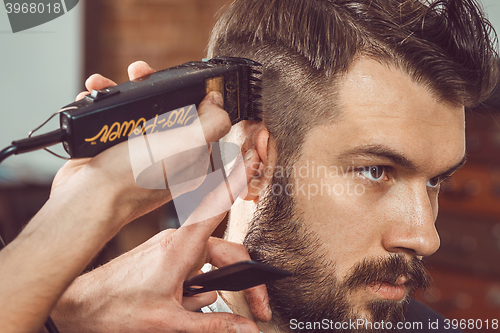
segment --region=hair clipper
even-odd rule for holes
[[[128,139],[130,134],[148,133],[145,124],[153,118],[155,125],[163,122],[162,126],[157,126],[155,131],[171,129],[188,125],[199,104],[210,91],[217,91],[222,94],[224,101],[224,108],[228,113],[233,124],[243,120],[261,120],[260,116],[261,108],[259,79],[255,76],[262,73],[254,68],[262,65],[246,58],[225,57],[217,57],[201,62],[190,62],[111,87],[100,90],[94,90],[84,98],[66,106],[59,111],[60,119],[60,129],[49,133],[13,142],[14,153],[17,154],[43,148],[61,141],[70,158],[92,157],[109,148]],[[163,119],[157,119],[164,115]]]

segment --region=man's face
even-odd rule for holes
[[[264,206],[273,207],[254,218],[252,231],[247,235],[245,242],[252,256],[283,267],[299,274],[284,288],[270,287],[271,304],[283,323],[288,324],[291,314],[283,303],[290,302],[290,309],[302,307],[296,314],[304,313],[307,303],[313,308],[307,312],[329,313],[313,307],[335,307],[334,312],[344,312],[343,318],[355,317],[373,320],[380,319],[380,312],[399,311],[412,288],[424,286],[426,277],[418,259],[433,254],[439,247],[439,237],[434,225],[438,212],[438,195],[440,182],[463,162],[465,147],[464,108],[440,102],[423,86],[412,81],[408,75],[373,60],[364,58],[355,62],[337,87],[341,116],[336,123],[317,126],[307,133],[300,157],[289,171],[292,175],[283,182],[279,178],[284,174],[274,175],[278,185],[263,199]],[[275,213],[284,209],[293,210],[292,214]],[[281,189],[287,182],[294,186]],[[279,197],[285,195],[291,192],[290,198]]]

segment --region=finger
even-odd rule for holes
[[[222,267],[242,261],[252,260],[251,259],[246,248],[241,244],[236,243],[213,237],[210,237],[207,247],[207,260],[216,267]],[[266,286],[264,285],[260,285],[255,287],[244,290],[244,293],[250,308],[252,314],[256,320],[266,322],[272,319],[272,313],[269,304],[269,299]]]
[[[198,152],[197,148],[204,146],[208,143],[213,142],[218,142],[220,138],[227,134],[231,127],[231,123],[227,112],[220,108],[218,104],[214,101],[214,95],[219,94],[215,92],[210,92],[200,104],[198,110],[198,119],[196,119],[188,126],[175,128],[171,130],[158,132],[148,136],[148,140],[152,155],[155,160],[161,160],[168,157],[172,157],[181,152],[189,152],[192,150]],[[165,147],[165,142],[169,142],[178,137],[183,138],[187,138],[190,140],[181,140],[178,144]],[[195,115],[193,107],[185,107],[182,112]],[[190,158],[199,158],[195,152],[194,154],[188,154]]]
[[[206,249],[206,245],[210,236],[227,212],[217,213],[221,211],[220,202],[220,198],[227,198],[228,194],[228,189],[224,181],[213,191],[206,196],[202,202],[184,225],[176,231],[165,245],[172,254],[172,257],[184,263],[191,262],[191,265],[180,265],[178,270],[171,274],[180,274],[176,277],[183,280],[195,268],[199,269],[205,261],[203,255]],[[256,151],[252,148],[245,156],[245,168],[247,175],[243,175],[243,180],[240,174],[234,179],[234,171],[227,177],[229,182],[237,183],[235,186],[245,187],[247,182],[253,177],[254,164],[259,162],[258,154],[252,152]],[[198,223],[190,224],[189,221],[193,216],[194,222],[198,218],[197,214],[203,215],[207,212],[214,211],[213,217]],[[198,261],[193,261],[193,258],[198,258]],[[203,214],[198,212],[203,210]]]
[[[200,313],[190,312],[189,314],[190,318],[180,322],[179,320],[179,331],[193,333],[203,332],[206,333],[218,333],[222,332],[239,333],[259,333],[259,329],[255,323],[248,319],[237,315],[226,313]]]
[[[77,101],[83,99],[86,95],[91,94],[87,91],[79,93],[75,99],[75,101]]]
[[[142,61],[137,61],[128,66],[128,70],[129,80],[134,80],[143,76],[154,73],[156,71],[150,67],[146,62]]]
[[[209,305],[213,303],[217,300],[217,294],[214,290],[210,292],[206,292],[188,297],[183,297],[182,302],[182,306],[186,309],[191,311],[195,311],[200,309],[205,306]],[[203,270],[196,270],[195,274],[191,274],[185,278],[188,280],[193,277],[197,275],[203,274]]]
[[[192,224],[200,223],[201,227],[190,230],[190,239],[205,243],[230,208],[234,200],[243,192],[247,189],[247,185],[252,177],[251,173],[254,168],[253,165],[258,159],[252,148],[245,156],[245,161],[239,156],[236,161],[234,168],[227,178],[222,181],[213,191],[205,195],[201,203],[189,217],[186,221],[183,226],[189,227]]]
[[[219,92],[213,91],[208,94],[200,104],[198,108],[198,113],[205,137],[207,142],[215,142],[228,133],[231,128],[231,121],[227,112],[223,110],[223,101],[222,96]]]
[[[196,114],[196,109],[192,105],[180,109],[183,115],[196,118],[190,125],[148,135],[147,140],[151,155],[140,154],[143,149],[143,138],[137,141],[129,140],[129,148],[136,147],[138,155],[145,157],[140,159],[132,159],[135,176],[141,174],[141,186],[147,187],[143,184],[159,184],[159,186],[165,186],[163,177],[156,177],[161,173],[151,172],[142,173],[150,166],[150,156],[156,161],[162,160],[164,164],[164,170],[167,176],[170,189],[175,196],[188,190],[197,188],[206,172],[210,160],[208,154],[207,143],[216,142],[228,131],[231,125],[227,113],[212,102],[213,93],[208,95],[201,104],[203,119]],[[165,142],[173,142],[173,139],[178,143],[174,145],[165,145]],[[136,64],[136,67],[147,66],[144,62]],[[172,188],[171,185],[184,184],[183,186]],[[178,140],[178,138],[185,138],[185,140]]]
[[[205,306],[209,305],[213,303],[217,300],[217,292],[215,291],[210,291],[212,292],[207,292],[199,294],[189,297],[183,297],[182,302],[182,306],[187,310],[192,311],[196,311],[200,309]]]
[[[269,322],[272,318],[272,313],[271,309],[269,305],[269,298],[266,285],[265,284],[257,286],[243,290],[244,293],[252,314],[256,320],[264,322]]]
[[[255,170],[255,165],[259,160],[258,154],[256,154],[254,149],[250,149],[245,155],[244,159],[239,156],[236,161],[235,166],[227,178],[212,191],[205,196],[201,203],[191,215],[185,223],[186,226],[199,222],[203,222],[210,228],[215,229],[221,221],[209,217],[213,216],[219,216],[223,211],[224,213],[231,208],[227,206],[227,200],[230,199],[234,200],[246,189],[249,182],[253,177]],[[206,242],[211,233],[202,239]],[[232,198],[228,198],[230,194]]]
[[[244,245],[237,243],[214,237],[210,237],[207,246],[207,261],[213,265],[217,267],[221,267],[229,265],[237,262],[251,260],[247,250]]]
[[[86,80],[85,85],[88,91],[104,89],[105,88],[118,85],[115,82],[99,74],[93,74]]]
[[[227,113],[211,101],[214,93],[208,95],[201,104],[201,119],[196,113],[196,109],[192,105],[180,109],[183,115],[197,118],[188,126],[176,128],[168,131],[163,131],[152,134],[148,134],[147,138],[150,154],[144,155],[144,138],[135,138],[129,141],[129,151],[132,157],[131,161],[135,179],[138,185],[145,188],[165,188],[165,180],[162,172],[155,172],[155,168],[151,168],[150,158],[163,163],[163,170],[168,180],[168,186],[174,198],[199,187],[205,178],[207,169],[210,161],[207,143],[216,142],[228,131],[231,125]],[[178,208],[182,224],[185,220],[186,214],[192,211],[190,202]],[[178,143],[174,145],[165,145],[165,142],[174,142]],[[147,66],[143,63],[136,66]],[[178,140],[178,138],[186,138],[186,140]],[[158,163],[156,168],[161,167]]]

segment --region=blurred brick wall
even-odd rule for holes
[[[85,0],[86,26],[85,47],[86,48],[84,78],[94,73],[100,73],[120,83],[128,80],[126,69],[131,62],[138,60],[144,60],[157,70],[174,66],[187,61],[200,60],[205,56],[207,44],[210,32],[216,20],[216,15],[223,6],[232,2],[227,0]]]

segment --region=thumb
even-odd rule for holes
[[[187,322],[182,323],[183,332],[196,333],[200,332],[209,333],[219,333],[223,332],[240,333],[258,333],[260,332],[256,324],[252,321],[241,316],[227,313],[192,313],[193,315],[190,321],[191,325],[186,326]]]
[[[246,190],[249,182],[255,175],[257,168],[254,166],[259,163],[259,158],[254,149],[250,149],[243,158],[239,155],[232,170],[227,178],[223,182],[218,185],[216,189],[206,195],[197,208],[185,222],[181,228],[204,221],[213,231],[217,227],[225,213],[229,210],[231,206],[239,195]],[[207,240],[211,233],[205,235]]]
[[[230,131],[231,127],[231,121],[228,113],[223,110],[223,98],[221,94],[215,91],[211,91],[203,100],[198,107],[198,114],[203,130],[205,138],[207,142],[216,142]]]

